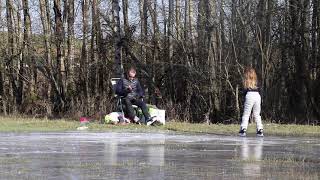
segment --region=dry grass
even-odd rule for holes
[[[145,132],[166,131],[170,131],[190,133],[205,133],[227,135],[238,135],[239,125],[237,124],[226,125],[222,124],[196,124],[176,122],[168,122],[165,126],[149,127],[141,125],[134,125],[132,124],[124,126],[122,125],[115,125],[101,124],[98,122],[93,122],[89,124],[89,131],[95,131],[99,132],[108,131],[122,131]],[[0,117],[0,132],[36,132],[75,131],[79,125],[78,120],[65,120],[67,119],[57,120],[40,119],[17,117],[7,117]],[[294,125],[266,124],[265,124],[264,128],[266,136],[299,136],[320,137],[320,126]],[[251,124],[248,129],[248,136],[254,136],[255,132],[255,125]]]

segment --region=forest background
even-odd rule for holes
[[[119,77],[122,72],[120,67],[137,66],[138,75],[146,91],[146,101],[166,110],[168,118],[188,122],[239,123],[243,102],[243,96],[241,92],[244,67],[251,66],[257,70],[262,98],[262,118],[278,123],[319,124],[320,112],[320,0],[63,0],[0,0],[0,112],[4,115],[25,115],[54,117],[91,116],[110,112],[114,109],[115,103],[110,78]]]

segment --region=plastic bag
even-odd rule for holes
[[[120,122],[122,122],[129,123],[130,121],[129,119],[125,118],[121,112],[113,112],[111,113],[106,115],[105,118],[105,123],[108,124],[116,124]]]

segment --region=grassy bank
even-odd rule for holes
[[[219,124],[214,124],[210,125],[204,124],[177,123],[168,123],[165,128],[169,130],[177,131],[182,132],[180,131],[187,132],[192,132],[209,133],[229,135],[238,135],[238,130],[239,132],[240,125],[236,124],[227,125]],[[270,135],[275,136],[299,136],[316,137],[320,137],[320,126],[297,125],[272,124],[264,124],[264,134],[270,136]],[[248,128],[248,132],[246,133],[250,135],[250,136],[255,135],[255,124],[250,124]]]
[[[94,122],[89,124],[89,131],[100,132],[109,131],[142,132],[149,132],[170,131],[190,133],[207,133],[227,135],[238,135],[239,125],[235,124],[231,125],[214,124],[210,125],[204,124],[196,124],[173,122],[168,122],[165,126],[151,127],[130,124],[125,126],[121,125],[115,125],[99,124],[98,122]],[[79,125],[79,122],[75,120],[58,120],[36,119],[29,118],[9,117],[0,117],[0,132],[54,132],[75,131]],[[320,137],[320,126],[292,125],[265,124],[265,134],[269,136],[271,135],[284,136],[299,136]],[[248,129],[248,134],[254,136],[255,132],[255,126],[253,123]]]

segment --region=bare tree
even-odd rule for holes
[[[75,63],[74,40],[74,20],[75,22],[74,15],[74,0],[68,0],[67,3],[68,4],[67,7],[68,7],[67,11],[67,22],[68,26],[67,33],[68,34],[67,41],[67,45],[68,51],[67,56],[68,64],[67,71],[68,69],[67,86],[68,90],[70,90],[70,92],[74,93],[75,89]]]
[[[17,92],[17,87],[16,82],[14,61],[15,51],[15,44],[14,46],[15,38],[15,34],[13,24],[13,4],[12,0],[6,0],[6,11],[8,34],[8,49],[7,53],[6,66],[8,66],[9,70],[9,77],[11,85],[10,93],[11,97],[15,97]],[[15,102],[12,106],[14,114],[15,112],[16,114],[16,104]]]
[[[7,115],[7,96],[5,94],[5,64],[6,63],[2,62],[0,64],[0,70],[1,68],[0,75],[0,97],[2,105],[1,104],[3,114],[6,115]],[[3,3],[2,0],[0,0],[0,20],[1,24],[0,27],[2,31],[4,27],[3,21],[2,12],[3,7],[2,4]]]
[[[31,80],[30,86],[31,84],[30,91],[30,95],[33,96],[35,95],[36,75],[35,77],[34,75],[36,72],[33,60],[31,56],[33,47],[32,48],[31,39],[31,21],[29,11],[29,4],[27,0],[23,0],[22,2],[24,21],[24,31],[23,40],[22,55],[22,59],[28,66],[29,72],[27,73],[31,74],[31,77],[30,82]],[[19,83],[21,88],[20,93],[22,98],[23,85],[23,81],[22,78],[21,78]],[[24,74],[23,72],[24,68],[22,67],[21,69],[20,76],[23,76]]]
[[[40,6],[40,15],[42,23],[44,39],[45,49],[46,51],[45,56],[46,54],[46,59],[47,63],[51,65],[52,64],[51,59],[51,49],[50,42],[51,36],[50,27],[48,19],[50,19],[50,17],[46,16],[49,14],[46,4],[47,4],[47,0],[39,0]]]
[[[82,24],[83,24],[82,28],[83,33],[82,40],[81,61],[80,65],[81,73],[81,77],[84,86],[82,99],[86,102],[82,103],[85,104],[87,107],[83,110],[85,114],[89,111],[87,108],[88,107],[90,102],[89,98],[89,70],[88,43],[88,29],[89,9],[89,4],[88,0],[82,0]]]
[[[128,0],[122,0],[122,10],[123,14],[124,30],[126,36],[127,36],[129,32],[128,33],[129,29],[129,24],[128,9]]]
[[[320,42],[316,40],[318,40],[317,37],[319,34],[317,35],[317,30],[316,32],[317,26],[318,21],[317,23],[319,17],[318,12],[319,14],[318,10],[319,6],[318,8],[319,1],[315,0],[312,0],[313,9],[312,14],[312,28],[311,35],[312,33],[311,41],[312,45],[311,50],[311,56],[312,64],[311,62],[312,70],[312,76],[314,80],[317,76],[317,58],[318,44]]]
[[[148,91],[147,102],[161,102],[159,106],[166,109],[170,118],[194,122],[231,122],[238,122],[243,102],[241,93],[244,67],[249,66],[256,68],[259,78],[259,84],[262,89],[263,117],[284,122],[319,124],[320,110],[320,85],[319,81],[320,33],[320,5],[318,0],[256,0],[223,0],[219,1],[207,0],[120,0],[105,1],[95,0],[65,0],[38,0],[38,7],[26,0],[0,0],[0,9],[6,10],[6,17],[0,12],[1,31],[0,48],[0,91],[0,111],[7,115],[19,111],[32,114],[41,113],[47,116],[58,114],[70,114],[79,111],[87,115],[102,111],[112,111],[113,101],[110,97],[109,77],[114,76],[119,77],[123,76],[122,64],[133,63],[139,68],[141,79]],[[31,9],[39,8],[42,31],[33,33],[38,20]],[[76,14],[76,3],[81,8],[80,13]],[[27,110],[30,106],[37,111]],[[138,14],[138,19],[131,15]],[[132,2],[138,4],[132,7]]]
[[[141,60],[146,63],[148,59],[147,55],[147,51],[146,47],[145,47],[148,41],[147,42],[148,36],[148,12],[149,0],[141,0],[139,1],[140,5],[140,9],[141,27],[141,46],[141,50],[140,57],[141,55]]]
[[[176,38],[178,40],[180,40],[182,36],[181,35],[181,0],[175,0],[175,22]]]
[[[54,77],[57,82],[58,86],[58,87],[55,88],[59,91],[55,93],[57,97],[58,96],[59,101],[60,101],[58,105],[59,107],[64,108],[65,98],[65,91],[62,78],[62,70],[65,63],[64,62],[64,56],[63,58],[62,53],[64,46],[63,47],[64,39],[64,33],[62,17],[61,2],[60,0],[54,0],[54,7],[53,7],[55,15],[55,34],[56,54],[56,64],[55,66],[56,70],[54,73]]]
[[[113,10],[113,15],[115,24],[114,29],[114,41],[115,55],[114,59],[115,61],[116,75],[117,77],[121,77],[123,76],[121,58],[121,51],[122,45],[121,45],[120,20],[120,11],[119,0],[112,0]]]
[[[169,0],[169,9],[168,18],[168,22],[167,35],[166,33],[167,38],[166,43],[167,43],[168,53],[167,57],[169,61],[170,67],[170,79],[169,84],[171,97],[171,101],[174,101],[175,97],[175,91],[173,79],[174,79],[173,74],[173,34],[174,24],[173,26],[174,20],[174,13],[173,15],[174,9],[174,0]]]

